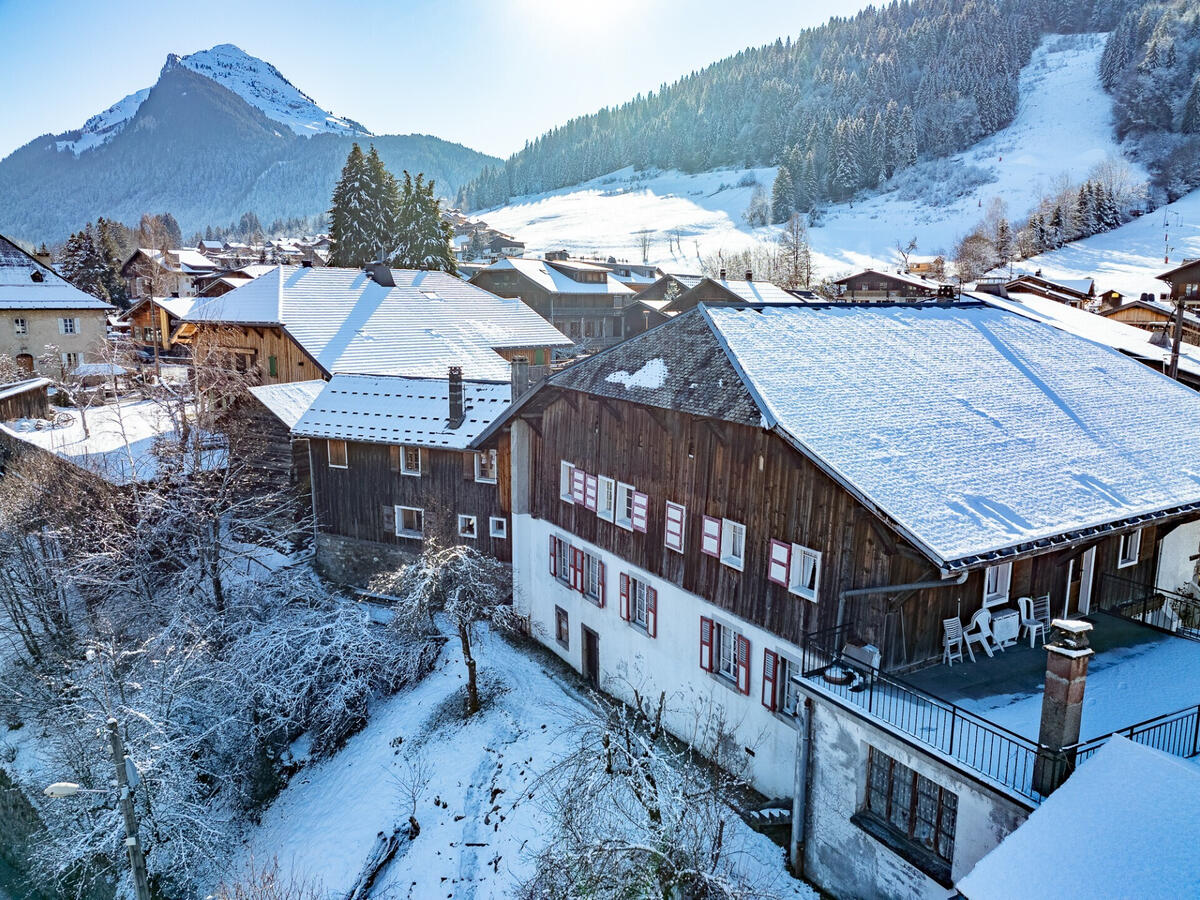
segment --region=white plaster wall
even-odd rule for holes
[[[1192,580],[1196,562],[1188,558],[1200,552],[1200,521],[1180,525],[1169,533],[1160,543],[1159,565],[1156,586],[1165,590],[1177,591],[1180,586]]]
[[[761,704],[763,647],[798,658],[799,649],[688,592],[546,522],[527,515],[514,515],[514,578],[517,609],[529,617],[534,636],[577,670],[582,671],[582,624],[598,634],[602,690],[627,702],[633,702],[633,691],[656,698],[661,691],[667,692],[668,730],[687,741],[696,734],[697,713],[711,710],[723,716],[736,734],[738,755],[747,761],[747,776],[756,789],[770,797],[792,797],[797,733],[792,721],[773,713]],[[750,640],[750,692],[747,696],[699,667],[699,635],[701,614],[726,622],[739,630]],[[556,535],[604,560],[606,568],[606,606],[602,609],[548,574],[549,535]],[[619,605],[619,574],[624,572],[645,580],[658,590],[657,638],[621,620]],[[557,604],[569,615],[570,643],[566,650],[555,639],[554,608]]]
[[[946,898],[950,892],[850,820],[865,805],[868,747],[872,745],[957,795],[958,804],[952,879],[956,882],[1028,816],[1028,811],[1014,801],[967,778],[953,768],[827,702],[814,699],[810,764],[810,786],[804,875],[835,896],[866,898]]]

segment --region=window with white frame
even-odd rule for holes
[[[750,678],[750,641],[734,627],[702,615],[700,619],[700,664],[703,669],[730,682],[743,694],[749,694]]]
[[[400,537],[423,538],[423,510],[418,508],[395,506],[396,535]]]
[[[459,514],[458,517],[458,533],[460,537],[471,539],[477,539],[477,519],[475,516]]]
[[[723,564],[740,571],[744,568],[746,528],[744,524],[734,522],[724,518],[721,523],[721,550],[720,559]]]
[[[498,457],[497,450],[492,449],[479,452],[475,456],[475,481],[485,483],[496,483],[498,479]]]
[[[615,524],[628,530],[633,530],[635,499],[635,490],[633,486],[625,483],[617,483],[616,500]]]
[[[605,565],[598,557],[586,552],[583,555],[583,593],[585,597],[601,607],[605,606]]]
[[[65,370],[69,373],[79,366],[80,362],[79,354],[75,352],[62,352],[62,363]]]
[[[28,335],[28,320],[22,317],[17,317],[13,319],[14,325],[14,333],[17,335]]]
[[[821,560],[821,553],[812,549],[796,544],[792,544],[791,561],[789,581],[789,591],[811,601],[816,601],[819,583]]]
[[[343,440],[329,439],[327,442],[327,462],[329,467],[336,468],[348,468],[347,442]]]
[[[1141,529],[1121,535],[1118,556],[1118,568],[1125,568],[1134,566],[1139,562],[1142,533]]]
[[[572,494],[573,479],[575,466],[567,461],[561,461],[560,466],[560,499],[569,503],[575,503]]]
[[[665,519],[664,540],[665,546],[669,549],[679,553],[684,553],[684,539],[686,520],[686,509],[683,505],[667,501],[665,505]]]
[[[984,606],[998,605],[1007,602],[1009,595],[1011,581],[1012,563],[1008,562],[998,565],[989,567],[985,570],[984,579]]]
[[[557,642],[563,647],[569,649],[569,622],[568,613],[560,607],[555,606],[555,633]]]
[[[413,476],[421,476],[421,453],[419,447],[410,445],[403,445],[400,449],[401,474]]]
[[[632,625],[644,631],[651,637],[657,637],[657,590],[643,579],[628,575],[622,575],[622,617]]]
[[[59,328],[60,334],[67,335],[73,335],[78,333],[78,319],[74,317],[59,317]]]
[[[609,477],[600,475],[598,479],[597,517],[610,522],[614,522],[616,505],[616,481]]]
[[[561,582],[568,586],[574,586],[574,556],[573,549],[567,541],[551,535],[550,540],[550,573]]]
[[[765,707],[784,716],[795,717],[802,699],[799,689],[792,677],[800,672],[798,662],[780,652],[765,649],[762,682],[762,702]]]
[[[503,517],[489,517],[489,533],[491,538],[507,539],[508,535],[507,530],[507,519]]]

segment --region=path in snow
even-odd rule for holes
[[[547,824],[535,780],[553,761],[574,718],[587,709],[587,701],[572,687],[572,676],[499,639],[485,636],[476,649],[486,707],[469,721],[462,721],[459,712],[464,682],[461,654],[453,643],[445,647],[433,672],[421,683],[379,704],[366,728],[333,757],[304,768],[264,814],[262,824],[250,834],[242,856],[262,862],[277,856],[282,869],[311,880],[334,895],[352,885],[380,830],[390,830],[409,815],[395,778],[404,772],[404,759],[425,761],[430,781],[417,810],[422,833],[383,872],[376,891],[379,896],[422,900],[437,896],[480,900],[510,896],[515,884],[531,876],[532,856],[543,842]],[[782,850],[731,814],[731,820],[760,876],[759,884],[774,887],[781,897],[815,899],[815,892],[786,874]]]

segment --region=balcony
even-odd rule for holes
[[[1038,803],[1044,798],[1032,785],[1037,756],[1051,753],[1037,744],[1047,655],[1040,645],[1016,644],[990,658],[978,653],[978,662],[935,666],[899,679],[870,669],[842,655],[849,631],[833,629],[807,636],[802,679],[839,704],[866,714],[892,729],[920,742],[937,754],[1030,802]],[[1095,628],[1090,635],[1093,650],[1084,698],[1081,734],[1087,739],[1063,750],[1069,768],[1090,756],[1113,732],[1184,758],[1200,754],[1200,644],[1115,615],[1099,613],[1090,618]]]

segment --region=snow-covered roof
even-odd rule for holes
[[[463,450],[489,425],[503,414],[511,401],[511,384],[463,380],[465,419],[457,429],[449,428],[449,379],[353,375],[335,375],[292,430],[299,437],[330,438],[363,442],[416,445],[434,448]]]
[[[1200,827],[1200,766],[1115,735],[1087,760],[1014,831],[976,865],[955,887],[969,900],[1008,900],[1013,897],[1030,896],[1100,900],[1135,897],[1182,898],[1200,894],[1200,856],[1195,851],[1195,837]],[[1063,842],[1070,835],[1086,836],[1065,846]]]
[[[618,294],[633,294],[633,290],[619,280],[604,268],[574,261],[564,261],[561,265],[576,269],[605,272],[606,277],[604,283],[576,281],[557,269],[553,263],[542,259],[511,257],[500,260],[488,267],[485,271],[515,270],[529,278],[547,291],[553,293]]]
[[[395,287],[380,286],[359,269],[322,267],[276,266],[272,271],[219,297],[198,299],[185,321],[282,326],[328,372],[444,377],[449,365],[461,366],[466,377],[496,380],[509,380],[512,367],[496,350],[570,345],[570,341],[518,298],[503,299],[451,275],[435,271],[392,270]]]
[[[39,262],[6,238],[0,235],[0,309],[92,309],[105,310],[112,309],[110,305],[72,286],[55,271]]]
[[[894,280],[923,289],[936,292],[940,283],[934,280],[926,279],[905,272],[892,272],[875,269],[867,269],[837,280],[834,284],[843,284],[851,279],[868,275],[878,276]]]
[[[251,394],[290,429],[295,427],[305,412],[325,387],[326,381],[319,379],[306,381],[255,386],[249,388]]]
[[[1171,302],[1157,299],[1151,300],[1134,299],[1125,302],[1118,306],[1110,309],[1102,310],[1100,314],[1108,318],[1118,312],[1133,308],[1138,308],[1159,313],[1165,316],[1172,317],[1176,316],[1176,308]],[[1200,317],[1195,312],[1184,310],[1184,320],[1193,325],[1200,325]]]
[[[24,380],[3,385],[0,385],[0,399],[5,399],[12,396],[34,390],[50,386],[52,383],[48,378],[39,377]]]
[[[187,314],[195,303],[197,298],[191,297],[160,297],[150,298],[146,297],[135,303],[126,314],[124,318],[128,319],[129,315],[142,305],[151,302],[163,308],[172,316],[176,318],[182,318]]]
[[[769,282],[721,279],[710,279],[716,284],[735,294],[747,302],[771,304],[788,303],[794,304],[797,298],[783,289]]]
[[[124,376],[129,374],[129,370],[122,366],[111,363],[85,363],[76,367],[71,374],[76,377],[94,377],[101,376],[105,377]]]
[[[213,271],[217,266],[213,260],[194,248],[182,248],[171,252],[177,259],[181,269],[185,272],[197,271],[208,272]]]
[[[69,420],[64,424],[22,419],[0,425],[1,430],[32,445],[54,454],[114,484],[120,485],[153,480],[158,475],[159,457],[156,449],[163,443],[178,440],[172,408],[153,400],[124,400],[86,410],[87,431],[85,435],[81,413],[74,409],[58,410]],[[217,468],[224,464],[225,457],[223,449],[213,448],[200,451],[201,466],[206,469]],[[193,428],[192,439],[203,439],[203,435]]]
[[[986,304],[838,304],[750,309],[702,307],[762,409],[766,426],[773,426],[948,569],[974,564],[980,556],[1200,503],[1200,395],[1112,349]],[[649,333],[670,340],[668,325]]]
[[[1126,323],[1062,303],[1039,295],[1010,291],[1007,299],[985,293],[968,295],[997,307],[1028,315],[1066,331],[1132,355],[1142,360],[1164,366],[1168,364],[1171,354],[1170,350],[1152,343],[1150,332]],[[1200,347],[1183,342],[1180,349],[1179,369],[1200,378]]]

